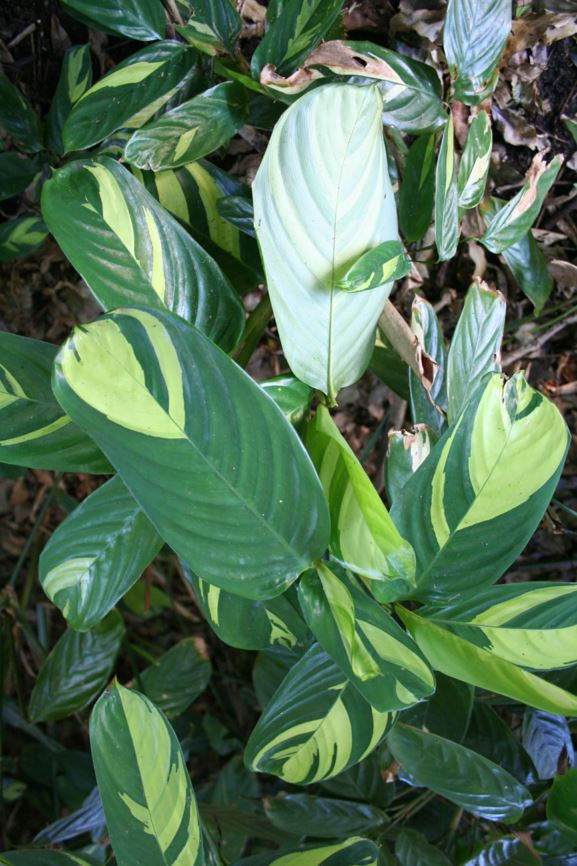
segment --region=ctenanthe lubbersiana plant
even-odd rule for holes
[[[415,294],[410,327],[389,299],[396,281],[408,276],[427,235],[443,262],[456,254],[464,212],[477,209],[483,247],[503,256],[537,309],[552,289],[547,277],[531,282],[519,261],[543,257],[529,231],[561,164],[536,157],[523,186],[508,203],[487,196],[493,137],[487,107],[511,24],[511,0],[449,0],[443,38],[450,83],[444,93],[435,68],[369,42],[332,41],[343,3],[327,0],[268,4],[266,32],[248,64],[238,47],[243,21],[229,1],[167,4],[175,17],[167,40],[164,8],[154,0],[67,1],[66,8],[88,24],[147,43],[92,85],[88,45],[69,52],[44,131],[27,101],[6,79],[2,86],[11,99],[1,124],[28,156],[4,153],[41,187],[41,220],[103,308],[99,318],[76,327],[61,347],[9,333],[0,333],[0,462],[39,469],[109,476],[64,519],[41,550],[38,580],[68,625],[41,665],[21,727],[47,738],[35,725],[77,714],[99,697],[90,715],[90,743],[97,788],[76,812],[42,830],[33,849],[0,855],[8,866],[45,866],[117,861],[118,866],[350,866],[567,863],[576,835],[573,772],[555,777],[562,751],[570,767],[573,753],[567,717],[577,717],[577,696],[568,673],[577,665],[577,587],[569,582],[499,582],[531,539],[554,494],[568,450],[569,432],[557,407],[517,372],[507,379],[500,365],[506,298],[477,278],[469,287],[448,349],[433,305]],[[191,705],[209,683],[212,665],[190,635],[158,657],[132,633],[141,575],[160,553],[182,573],[208,626],[228,646],[256,652],[253,701],[262,712],[244,744],[215,717],[191,716]],[[342,388],[356,382],[370,365],[410,406],[412,430],[391,430],[386,464],[386,504],[332,417]],[[246,126],[272,131],[251,190],[206,159]],[[258,384],[243,370],[271,317],[270,298],[287,374]],[[221,756],[238,752],[210,785],[192,785],[188,759],[208,744]],[[469,132],[457,165],[452,113],[455,99],[469,108]],[[22,227],[0,227],[2,249],[23,252]],[[264,282],[268,293],[247,320],[241,295]],[[130,667],[115,668],[122,647],[129,648]]]

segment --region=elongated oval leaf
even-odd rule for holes
[[[132,308],[110,314],[90,325],[78,327],[57,356],[54,381],[55,395],[84,428],[89,428],[161,536],[204,579],[227,590],[254,598],[277,596],[326,549],[328,533],[328,514],[320,483],[298,437],[273,401],[232,361],[195,328],[167,312]]]
[[[0,853],[0,863],[3,866],[92,866],[92,862],[80,856],[76,853],[72,853],[43,848],[34,849]]]
[[[525,844],[522,838],[516,837],[504,837],[486,845],[475,857],[467,861],[466,866],[539,866],[543,861],[539,855]]]
[[[577,769],[567,771],[565,775],[557,776],[549,793],[547,804],[547,817],[565,834],[574,842],[577,843]]]
[[[150,41],[163,38],[165,31],[165,13],[160,0],[95,0],[63,0],[63,5],[71,15],[93,28],[139,41]]]
[[[408,828],[402,828],[398,836],[395,845],[395,854],[400,866],[425,866],[451,866],[450,862],[446,856],[437,848],[430,844],[422,833]]]
[[[539,780],[552,779],[557,773],[559,767],[566,761],[569,768],[575,765],[575,752],[572,740],[571,731],[567,719],[562,716],[537,710],[529,710],[524,713],[522,733],[523,747],[534,763]]]
[[[468,131],[465,146],[461,160],[458,178],[459,208],[472,208],[478,205],[483,197],[490,165],[492,149],[492,130],[489,117],[485,111],[480,111],[474,119]]]
[[[46,594],[60,610],[73,628],[84,631],[96,625],[132,586],[162,547],[163,542],[137,503],[119,478],[115,477],[90,495],[54,532],[42,552],[39,565],[40,580]]]
[[[50,344],[4,332],[0,333],[0,462],[48,470],[90,473],[105,473],[113,471],[110,464],[89,437],[66,416],[55,399],[51,387],[51,370],[58,348]]]
[[[420,347],[433,361],[437,366],[432,386],[428,389],[412,369],[408,370],[411,412],[413,423],[427,425],[437,437],[446,429],[447,393],[446,371],[447,353],[442,328],[432,305],[421,296],[416,295],[412,304],[411,328],[417,339]]]
[[[95,628],[83,634],[67,629],[51,651],[41,669],[32,692],[29,708],[30,717],[35,721],[44,721],[63,718],[82,709],[96,697],[106,685],[111,675],[124,634],[124,625],[119,614],[115,610]]]
[[[413,544],[417,557],[417,586],[420,597],[432,599],[478,588],[496,581],[519,554],[535,530],[552,496],[564,462],[569,436],[561,415],[553,404],[529,386],[521,373],[505,383],[501,375],[494,374],[481,384],[453,425],[435,446],[430,455],[404,487],[391,513],[401,534]]]
[[[153,198],[127,170],[109,158],[103,157],[98,160],[79,160],[59,170],[44,186],[42,198],[43,214],[63,251],[86,281],[101,305],[107,309],[129,304],[145,304],[150,307],[167,308],[192,322],[226,350],[232,348],[239,338],[244,322],[243,308],[230,285],[213,260]]]
[[[344,841],[329,845],[311,848],[297,849],[278,855],[271,854],[265,861],[260,856],[258,861],[251,857],[242,859],[234,866],[376,866],[380,862],[379,855],[379,849],[373,841],[359,837],[352,837]],[[36,862],[30,866],[37,866]]]
[[[118,866],[134,866],[136,862],[153,866],[203,866],[204,860],[201,832],[194,793],[177,737],[165,718],[145,696],[116,684],[102,696],[94,709],[90,724],[90,738],[95,771],[103,803],[108,831]]]
[[[321,480],[331,513],[330,552],[344,566],[374,582],[372,588],[381,601],[395,600],[413,590],[414,554],[410,546],[399,534],[376,490],[325,407],[319,406],[314,417],[307,425],[305,436],[306,445]]]
[[[385,282],[398,280],[405,276],[411,271],[412,265],[400,241],[388,241],[368,251],[360,257],[337,283],[337,287],[343,291],[355,292],[364,291],[379,287]]]
[[[468,290],[463,309],[451,341],[447,362],[448,420],[452,423],[487,373],[500,372],[500,353],[505,323],[506,301],[500,292],[492,290],[484,283],[477,279]]]
[[[412,433],[406,431],[394,430],[388,433],[388,445],[385,476],[387,493],[390,502],[393,503],[397,498],[405,485],[429,454],[432,446],[432,436],[428,428],[421,424],[416,424]]]
[[[56,90],[46,120],[46,139],[48,148],[57,153],[63,153],[64,147],[62,136],[63,127],[74,105],[86,92],[92,84],[92,69],[90,47],[88,44],[70,48],[65,54]]]
[[[0,153],[0,202],[10,198],[25,190],[43,168],[43,154],[37,154],[33,156],[27,156],[14,152]]]
[[[244,89],[238,83],[227,82],[219,84],[168,112],[162,117],[134,133],[125,148],[125,159],[134,166],[143,169],[159,170],[181,166],[210,154],[229,140],[247,121],[248,114]]]
[[[406,242],[421,240],[431,223],[434,200],[435,162],[435,136],[431,134],[418,137],[410,147],[405,162],[405,170],[400,187],[399,198],[399,221],[402,235]]]
[[[347,678],[371,706],[381,712],[405,709],[432,694],[435,689],[435,679],[426,661],[414,643],[385,610],[342,573],[338,577],[322,562],[315,571],[308,572],[299,580],[298,593],[305,619],[319,643],[330,655]]]
[[[39,118],[26,97],[5,75],[0,74],[0,127],[8,133],[20,150],[31,153],[35,153],[42,149],[42,139]]]
[[[178,32],[182,35],[200,50],[209,54],[215,54],[225,50],[230,54],[234,56],[236,43],[242,28],[243,22],[232,0],[195,0],[194,6],[190,10],[192,14],[184,27],[178,28]]]
[[[250,737],[245,750],[245,762],[256,772],[272,773],[292,784],[311,784],[334,776],[361,760],[375,748],[394,721],[396,713],[377,713],[347,681],[331,659],[318,645],[314,645],[292,668],[265,709]]]
[[[454,147],[454,132],[452,116],[450,116],[444,130],[436,166],[434,207],[435,211],[435,241],[439,260],[444,261],[453,257],[457,248],[459,235],[458,191]]]
[[[572,716],[577,713],[577,696],[570,693],[500,658],[456,635],[436,623],[403,609],[399,612],[410,633],[434,669],[468,683],[511,698],[524,704],[553,713]]]
[[[281,829],[292,833],[296,836],[310,836],[314,838],[327,838],[332,839],[354,833],[366,832],[383,826],[387,820],[384,813],[372,805],[339,799],[335,799],[300,793],[282,795],[265,801],[265,811],[270,821]]]
[[[175,645],[139,674],[139,683],[145,695],[169,718],[176,718],[187,709],[206,688],[211,678],[212,667],[205,651],[197,646],[194,638],[186,638]]]
[[[10,261],[24,256],[41,246],[48,237],[48,231],[44,221],[35,215],[27,215],[0,223],[0,262]]]
[[[529,791],[507,772],[489,760],[458,744],[408,725],[398,723],[388,735],[387,744],[402,769],[402,777],[413,785],[426,787],[445,797],[471,813],[487,820],[513,822],[520,818],[524,810],[532,801]]]
[[[341,387],[358,379],[369,362],[378,317],[392,286],[389,282],[363,296],[337,291],[335,283],[349,264],[369,247],[397,237],[395,205],[389,180],[381,124],[382,101],[377,88],[329,84],[302,97],[284,113],[276,126],[253,186],[257,235],[263,253],[269,291],[286,358],[299,379],[333,397]]]
[[[76,103],[63,127],[63,141],[67,152],[84,149],[98,143],[120,128],[136,128],[147,122],[170,98],[184,82],[194,68],[197,56],[195,51],[182,43],[167,41],[148,46],[121,63],[84,93]]]

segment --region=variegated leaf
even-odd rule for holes
[[[380,713],[370,706],[346,679],[331,659],[318,645],[314,645],[291,669],[264,710],[248,741],[245,752],[245,761],[254,771],[274,774],[291,784],[310,784],[331,778],[361,760],[373,751],[396,718],[396,713]]]
[[[428,355],[436,365],[436,370],[431,388],[427,388],[413,370],[409,368],[408,373],[411,412],[413,424],[425,424],[438,436],[446,429],[447,394],[446,371],[447,353],[442,329],[432,304],[416,294],[412,304],[411,328],[417,339],[420,349]]]
[[[127,143],[124,154],[126,160],[138,168],[156,171],[185,165],[211,153],[223,145],[247,122],[248,114],[245,90],[234,81],[219,84],[168,112],[158,120],[150,123],[136,132]]]
[[[178,91],[193,72],[197,61],[197,53],[185,44],[173,41],[164,41],[148,46],[119,64],[82,95],[75,105],[65,123],[62,134],[66,152],[87,148],[98,143],[120,128],[134,129],[143,125]]]
[[[165,13],[161,0],[62,0],[63,5],[68,13],[81,21],[89,27],[115,35],[120,35],[139,41],[150,41],[164,38],[165,31]]]
[[[162,309],[167,308],[193,323],[227,351],[236,345],[244,324],[244,310],[238,298],[214,261],[141,185],[124,167],[106,156],[96,160],[78,160],[59,170],[44,186],[42,198],[43,214],[63,251],[85,280],[102,306],[107,309],[129,304],[141,304]]]
[[[93,862],[75,853],[43,848],[28,849],[30,850],[23,849],[15,851],[0,853],[0,863],[3,866],[93,866]]]
[[[454,256],[458,245],[459,235],[459,221],[457,177],[454,148],[454,132],[452,116],[450,116],[444,130],[436,166],[434,207],[435,211],[435,240],[439,261],[446,261]]]
[[[387,283],[363,296],[336,290],[336,283],[351,262],[371,246],[397,238],[396,210],[388,173],[381,121],[382,101],[378,88],[331,83],[307,94],[290,107],[277,123],[253,186],[256,228],[265,263],[268,287],[284,351],[296,376],[334,399],[340,387],[357,380],[369,363],[377,321],[392,284]]]
[[[324,552],[328,539],[328,513],[320,483],[297,435],[276,405],[255,382],[197,329],[168,312],[134,307],[116,311],[87,326],[79,326],[59,352],[55,365],[54,388],[57,399],[84,428],[89,429],[164,540],[204,579],[228,591],[259,599],[277,596]]]
[[[318,847],[298,849],[278,855],[273,855],[264,862],[259,862],[258,866],[378,866],[379,861],[379,849],[374,842],[356,836],[337,843]],[[251,858],[239,861],[235,866],[257,866]],[[35,863],[29,866],[41,866]],[[22,862],[21,866],[28,866]],[[46,866],[52,866],[51,862]]]
[[[412,265],[400,241],[387,241],[364,253],[347,271],[337,283],[337,287],[343,291],[354,292],[364,291],[379,287],[385,282],[398,280],[410,273]]]
[[[380,601],[389,601],[405,596],[414,590],[414,553],[410,546],[399,534],[376,490],[325,407],[319,406],[313,419],[308,423],[305,434],[305,443],[321,480],[329,506],[331,519],[330,553],[345,567],[371,580],[371,589]]]
[[[488,114],[482,109],[473,120],[468,131],[465,146],[461,160],[458,178],[459,208],[472,208],[478,205],[483,197],[490,165],[493,141],[491,124]]]
[[[26,255],[41,246],[48,237],[48,230],[43,220],[34,215],[27,215],[0,223],[0,262],[6,262]]]
[[[554,491],[562,469],[568,445],[568,432],[562,417],[555,405],[529,386],[522,374],[517,374],[506,383],[501,375],[495,373],[480,385],[454,423],[436,445],[430,455],[404,487],[391,513],[400,533],[413,544],[417,558],[417,595],[426,599],[445,598],[459,592],[479,588],[496,581],[520,553],[538,525]]]
[[[35,468],[59,471],[91,473],[105,473],[113,471],[111,466],[92,440],[63,413],[52,392],[51,385],[51,373],[57,347],[50,344],[0,331],[0,462]]]
[[[0,73],[0,126],[13,140],[18,149],[27,153],[36,153],[43,148],[40,120],[30,103],[18,87],[14,85],[6,75]]]
[[[309,386],[292,376],[278,376],[259,383],[265,392],[274,400],[291,424],[298,426],[309,412],[313,396],[313,391]]]
[[[40,580],[45,593],[62,612],[70,625],[77,630],[84,631],[96,625],[135,583],[164,543],[119,477],[115,477],[87,497],[82,504],[69,515],[50,537],[40,556],[39,569]]]
[[[185,26],[176,28],[184,38],[201,51],[210,55],[225,51],[234,56],[236,43],[242,28],[243,22],[236,8],[234,0],[195,0],[194,4],[190,9],[191,15]]]
[[[388,498],[391,503],[395,502],[402,489],[415,472],[428,456],[434,443],[435,439],[429,428],[421,424],[415,424],[413,433],[402,430],[393,430],[389,432],[385,479]]]
[[[202,836],[194,793],[178,739],[162,713],[143,695],[114,683],[98,702],[92,714],[90,725],[90,739],[95,770],[104,808],[108,831],[118,866],[133,866],[138,863],[154,866],[204,866]]]
[[[56,90],[46,120],[46,140],[48,148],[56,153],[62,154],[64,150],[62,135],[64,124],[74,106],[90,87],[92,83],[92,64],[89,44],[70,48],[65,54]]]
[[[297,589],[304,616],[317,640],[363,697],[378,711],[403,710],[431,695],[435,689],[435,679],[426,661],[414,643],[382,607],[363,590],[342,570],[337,575],[320,562],[315,571],[310,571],[301,577]]]

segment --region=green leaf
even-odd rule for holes
[[[435,240],[439,261],[446,261],[455,255],[458,246],[459,234],[458,189],[454,149],[454,133],[452,116],[450,116],[444,130],[436,166],[434,206],[435,212]]]
[[[201,51],[210,54],[215,54],[225,51],[232,55],[236,53],[236,43],[241,31],[243,22],[232,0],[195,0],[191,10],[191,16],[184,27],[177,28],[179,33]]]
[[[32,182],[44,165],[42,154],[28,157],[15,152],[0,153],[0,201],[4,201],[24,191]]]
[[[217,210],[220,216],[228,222],[238,228],[240,232],[256,239],[256,232],[254,226],[254,209],[251,200],[242,195],[228,195],[222,197],[217,203]]]
[[[474,857],[466,862],[465,866],[539,866],[543,862],[540,856],[523,842],[521,838],[515,837],[504,837],[488,844]]]
[[[309,412],[313,394],[312,389],[295,377],[286,375],[273,378],[259,383],[263,389],[275,402],[292,425],[297,426]]]
[[[403,721],[455,742],[462,743],[470,724],[474,702],[474,689],[469,685],[447,676],[440,674],[436,677],[436,691],[426,702],[418,704],[404,714]]]
[[[48,236],[48,231],[43,221],[34,214],[13,219],[0,224],[0,262],[10,261],[24,256],[41,246]]]
[[[14,143],[19,149],[28,153],[35,153],[43,148],[39,118],[27,99],[17,87],[4,75],[0,73],[0,127],[13,139]]]
[[[507,772],[497,765],[467,748],[443,738],[404,724],[398,723],[388,735],[387,744],[395,759],[402,767],[401,777],[413,786],[426,787],[480,818],[492,821],[516,822],[522,815],[524,810],[532,801],[529,791]]]
[[[143,695],[114,683],[95,706],[90,723],[90,738],[95,771],[103,803],[109,836],[118,866],[132,866],[136,863],[159,866],[203,866],[204,860],[201,831],[195,798],[182,751],[175,733],[161,712]]]
[[[126,169],[109,158],[103,157],[98,160],[78,160],[59,170],[44,186],[42,198],[43,214],[62,250],[86,281],[99,302],[106,310],[128,304],[141,304],[162,309],[166,308],[191,321],[224,349],[231,349],[237,342],[244,324],[244,310],[232,288],[212,259],[142,186]]]
[[[196,52],[184,44],[172,41],[166,41],[147,46],[120,63],[82,95],[75,104],[64,125],[62,135],[66,152],[85,149],[98,143],[120,128],[137,128],[143,125],[178,91],[193,72],[197,59]]]
[[[410,400],[408,377],[408,367],[386,340],[380,332],[374,347],[369,366],[372,372],[404,400]]]
[[[376,866],[380,863],[379,850],[374,842],[358,837],[353,837],[332,845],[302,849],[296,849],[277,855],[273,854],[263,860],[261,855],[257,858],[244,858],[234,866]]]
[[[455,98],[469,105],[479,104],[491,94],[495,87],[497,80],[496,68],[511,30],[512,18],[512,0],[486,0],[482,4],[472,0],[449,0],[444,26],[443,39],[445,52],[454,81],[453,85]]]
[[[329,505],[331,520],[330,553],[344,566],[374,582],[371,587],[381,601],[390,601],[405,595],[414,588],[414,552],[399,534],[375,488],[325,407],[321,405],[306,426],[305,443],[319,476]]]
[[[383,608],[344,573],[337,577],[324,563],[319,563],[316,571],[310,571],[302,576],[298,584],[299,598],[305,619],[319,643],[368,703],[380,712],[405,709],[431,695],[435,689],[435,679],[425,659],[407,634]]]
[[[263,708],[268,704],[285,677],[303,654],[302,647],[297,647],[290,649],[284,646],[277,645],[259,652],[253,668],[252,675],[253,686],[259,706]]]
[[[65,123],[73,107],[92,85],[92,66],[90,50],[90,44],[71,47],[65,54],[56,90],[46,120],[46,142],[49,149],[58,154],[62,154],[64,150],[62,131]]]
[[[402,828],[395,842],[395,854],[400,866],[443,866],[451,866],[450,861],[441,851],[430,844],[422,833],[406,828]]]
[[[40,557],[39,576],[44,591],[75,630],[86,631],[98,623],[130,589],[162,547],[163,542],[121,480],[116,476],[87,497],[60,525],[51,536]]]
[[[285,794],[265,801],[265,811],[270,821],[281,829],[293,833],[297,836],[306,836],[331,839],[381,828],[387,820],[385,813],[369,804],[363,804],[352,801],[322,797],[308,794],[299,793],[295,794]]]
[[[309,630],[285,594],[265,602],[245,598],[223,590],[216,586],[201,580],[184,565],[184,571],[194,588],[196,598],[204,616],[211,628],[221,640],[230,645],[242,649],[258,650],[272,646],[293,647],[297,644],[306,643],[310,637]]]
[[[429,428],[421,424],[416,424],[412,433],[406,431],[396,430],[389,431],[385,477],[387,493],[390,502],[394,503],[402,489],[418,468],[429,455],[433,442]]]
[[[91,27],[111,34],[120,35],[139,41],[150,41],[163,38],[165,33],[165,14],[163,6],[160,0],[95,0],[62,0],[65,10],[74,17]]]
[[[82,634],[68,628],[57,642],[45,661],[39,673],[30,698],[29,715],[34,722],[60,719],[77,712],[87,706],[105,687],[111,675],[125,632],[124,625],[118,612],[113,611],[93,629]]]
[[[490,219],[487,229],[480,239],[481,243],[493,253],[500,253],[524,238],[538,216],[546,196],[556,179],[562,164],[562,157],[557,156],[547,165],[539,153],[534,158],[523,186],[516,196],[500,209],[494,218]]]
[[[535,308],[535,315],[539,315],[553,288],[553,279],[548,269],[548,262],[533,236],[530,229],[525,235],[502,251],[503,259],[510,270],[517,285],[531,301]],[[487,224],[491,224],[492,219],[505,204],[504,200],[492,197],[485,200],[480,208]]]
[[[405,171],[400,185],[399,198],[399,221],[402,235],[407,243],[421,240],[431,224],[434,200],[435,178],[435,134],[419,136],[410,147],[405,162]]]
[[[473,706],[468,729],[462,744],[478,752],[504,769],[524,784],[533,784],[536,780],[536,771],[530,757],[509,725],[490,706],[476,701]]]
[[[500,658],[454,634],[435,622],[427,620],[404,609],[398,612],[410,633],[431,665],[436,670],[489,691],[509,697],[524,704],[553,713],[572,716],[577,714],[577,696],[570,693]]]
[[[139,683],[144,693],[169,719],[177,717],[186,710],[207,687],[212,673],[212,666],[206,654],[198,649],[194,638],[186,638],[172,647],[139,675]]]
[[[577,612],[575,608],[575,593],[577,585],[546,583],[518,583],[510,585],[500,585],[472,593],[462,594],[457,602],[449,603],[440,608],[431,608],[426,614],[452,632],[489,652],[514,664],[537,670],[548,670],[577,663]]]
[[[358,292],[377,288],[387,281],[400,279],[410,273],[413,266],[400,241],[387,241],[367,251],[349,268],[336,284],[337,289],[349,292]]]
[[[521,552],[538,525],[554,491],[564,463],[569,436],[562,417],[555,405],[529,386],[521,373],[506,382],[500,374],[492,374],[480,385],[454,423],[434,447],[430,455],[404,487],[391,513],[401,535],[413,545],[417,558],[417,587],[419,596],[431,600],[478,589],[497,580]]]
[[[297,435],[271,399],[244,372],[197,329],[167,312],[127,307],[88,325],[78,327],[60,351],[55,364],[54,387],[58,401],[94,436],[159,533],[200,577],[228,591],[259,599],[278,595],[325,550],[328,539],[328,514],[320,483]]]
[[[247,122],[247,109],[245,91],[239,84],[232,82],[223,82],[164,114],[159,120],[150,123],[135,132],[126,145],[124,156],[129,163],[141,169],[159,170],[181,166],[208,155],[226,143]]]
[[[361,760],[373,751],[396,718],[396,713],[377,713],[345,678],[331,659],[318,645],[314,645],[291,669],[264,710],[248,741],[245,751],[245,761],[254,771],[273,774],[292,784],[310,784],[331,778]]]
[[[71,853],[44,848],[38,848],[34,849],[0,853],[0,863],[4,866],[93,866],[93,862],[83,858],[77,853]]]
[[[57,346],[2,331],[0,337],[0,426],[2,438],[0,442],[0,462],[10,464],[48,470],[89,473],[106,473],[112,471],[109,463],[90,439],[62,411],[51,390],[51,372]]]
[[[459,207],[468,209],[477,206],[483,197],[490,166],[493,139],[490,119],[485,111],[481,110],[473,120],[468,131],[464,150],[461,159],[458,178]]]
[[[564,775],[556,777],[550,790],[547,801],[547,818],[554,823],[561,832],[569,837],[573,842],[577,842],[577,769],[571,769]]]
[[[395,787],[394,783],[385,782],[381,774],[378,751],[373,753],[362,761],[335,777],[322,783],[322,788],[333,795],[370,803],[379,806],[388,806],[394,795]]]
[[[456,418],[487,373],[500,372],[501,343],[503,336],[507,305],[502,294],[489,288],[486,284],[477,278],[468,290],[465,300],[464,306],[451,341],[447,363],[448,419],[451,424]]]
[[[253,55],[251,62],[251,70],[254,77],[258,79],[262,69],[268,64],[272,65],[278,74],[285,75],[292,73],[331,31],[340,19],[343,0],[309,0],[305,3],[300,0],[285,0],[278,4],[273,18],[269,10],[267,17],[267,30]]]
[[[412,305],[411,328],[417,339],[420,346],[435,363],[437,367],[431,389],[426,388],[412,370],[408,370],[411,412],[413,423],[427,425],[436,436],[440,436],[446,427],[445,413],[447,409],[447,395],[446,372],[447,355],[444,337],[440,323],[432,305],[421,296],[416,295]]]
[[[524,713],[522,734],[523,746],[534,763],[539,780],[552,779],[556,774],[559,766],[565,761],[572,767],[575,763],[575,753],[572,741],[571,731],[567,720],[561,716],[537,710],[528,710]]]
[[[388,173],[381,118],[382,100],[377,88],[332,83],[312,91],[291,106],[276,125],[253,186],[256,230],[264,259],[270,296],[284,352],[296,377],[329,395],[332,401],[340,388],[357,380],[367,366],[373,346],[377,320],[392,287],[392,282],[360,295],[337,291],[335,284],[352,260],[374,245],[397,238],[395,203]]]

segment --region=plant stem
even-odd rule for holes
[[[243,368],[247,365],[261,338],[272,315],[272,308],[269,296],[265,294],[257,306],[250,315],[247,320],[243,336],[240,344],[235,351],[233,355],[234,360]]]

